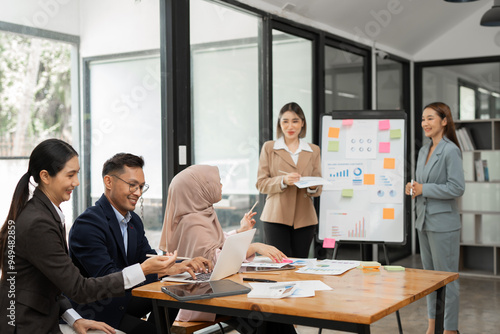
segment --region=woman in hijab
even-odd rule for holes
[[[225,240],[228,235],[245,231],[251,229],[255,224],[253,217],[256,213],[248,213],[242,218],[239,229],[228,233],[223,232],[213,205],[222,199],[222,187],[218,168],[214,166],[202,165],[193,165],[180,172],[174,177],[169,186],[166,211],[159,248],[167,253],[171,249],[177,249],[178,256],[193,257],[202,256],[216,263]],[[263,321],[256,325],[241,319],[232,318],[228,323],[240,333],[296,333],[293,325],[268,322]],[[247,253],[247,260],[251,259],[256,253],[269,257],[276,262],[280,262],[287,256],[275,247],[259,243],[252,243],[249,247]],[[177,320],[184,321],[214,321],[216,314],[211,314],[184,310],[180,310]]]
[[[187,168],[175,176],[169,186],[166,211],[159,249],[168,252],[172,249],[177,249],[178,256],[191,257],[203,256],[215,263],[221,250],[225,240],[228,235],[245,231],[252,228],[255,223],[253,216],[257,213],[247,213],[241,221],[239,229],[228,233],[223,232],[213,205],[222,199],[222,186],[218,169],[214,166],[202,165],[195,165]],[[262,243],[252,243],[247,252],[247,258],[251,257],[256,253],[269,257],[275,262],[281,262],[286,256],[276,248]]]

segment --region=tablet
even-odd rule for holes
[[[218,280],[214,281],[195,283],[191,283],[178,285],[162,286],[161,291],[180,301],[186,301],[204,299],[242,294],[246,294],[252,290],[248,287],[230,280]]]
[[[287,270],[296,269],[296,267],[292,265],[288,264],[285,265],[281,267],[267,267],[264,265],[255,267],[253,266],[241,266],[239,273],[244,273],[261,272],[272,271]]]

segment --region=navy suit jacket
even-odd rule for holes
[[[149,244],[144,232],[144,226],[139,216],[131,211],[131,218],[128,224],[128,253],[125,252],[120,226],[113,209],[106,196],[102,195],[100,199],[77,218],[72,227],[69,234],[69,247],[70,255],[75,265],[79,268],[82,275],[86,277],[101,277],[110,273],[119,272],[124,268],[137,263],[141,263],[147,259],[146,254],[156,254]],[[75,308],[83,317],[105,322],[112,326],[117,328],[126,310],[127,305],[131,298],[131,292],[127,290],[125,296],[117,298],[108,298],[94,303],[82,305],[73,304]],[[143,285],[158,280],[157,275],[148,275]]]
[[[454,143],[444,136],[436,147],[428,162],[426,161],[430,148],[430,143],[422,147],[419,153],[416,170],[416,181],[422,184],[422,195],[416,198],[416,228],[419,230],[424,230],[436,232],[448,232],[460,229],[461,226],[459,213],[456,199],[464,194],[465,188],[465,183],[461,151]]]

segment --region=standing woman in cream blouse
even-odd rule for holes
[[[298,189],[294,184],[299,181],[301,176],[321,176],[320,148],[316,145],[307,143],[304,139],[306,132],[306,122],[304,114],[300,106],[295,101],[284,105],[279,114],[277,125],[277,140],[264,143],[261,152],[256,186],[260,192],[267,195],[266,202],[260,219],[264,222],[264,229],[267,243],[274,246],[290,257],[307,258],[318,221],[312,198],[321,195],[321,186]]]

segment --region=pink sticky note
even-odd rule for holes
[[[379,130],[389,130],[390,128],[390,120],[380,120],[379,123]]]
[[[345,119],[342,121],[342,125],[345,126],[351,126],[353,123],[353,119]]]
[[[285,258],[280,262],[283,263],[293,263],[293,260],[292,260]]]
[[[333,238],[324,238],[323,247],[324,248],[335,248],[335,239]]]
[[[380,142],[379,145],[379,153],[390,153],[390,142]]]

